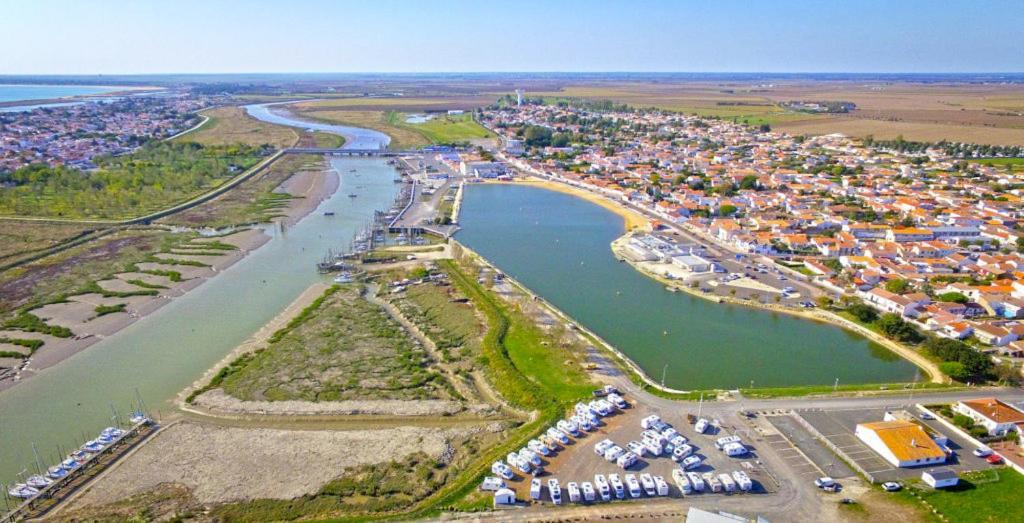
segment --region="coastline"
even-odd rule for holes
[[[140,296],[105,300],[127,303],[126,312],[109,315],[92,320],[88,326],[96,330],[66,339],[47,337],[47,343],[25,363],[19,372],[0,380],[0,394],[54,367],[103,340],[116,336],[120,331],[152,314],[173,300],[179,298],[228,269],[252,252],[269,242],[272,238],[259,229],[243,228],[233,233],[216,239],[235,245],[237,249],[211,260],[203,260],[211,267],[197,268],[182,266],[177,267],[184,277],[178,282],[170,282],[161,277],[159,283],[167,287],[155,296]],[[290,226],[294,225],[313,212],[321,202],[335,192],[340,184],[339,175],[330,169],[323,169],[330,174],[324,177],[321,172],[305,171],[290,175],[275,191],[290,192],[293,196],[285,215],[272,221]],[[94,299],[94,295],[81,295],[70,299],[78,298],[82,301]],[[151,278],[140,272],[139,279]],[[114,277],[117,284],[125,279]]]

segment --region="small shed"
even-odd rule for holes
[[[953,470],[946,468],[938,468],[934,469],[930,469],[922,473],[922,480],[930,486],[936,489],[950,487],[957,485],[959,480],[958,476]]]
[[[503,506],[510,506],[516,504],[516,494],[514,490],[507,488],[501,488],[494,492],[494,507]]]

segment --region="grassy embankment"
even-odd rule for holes
[[[249,116],[243,107],[229,106],[211,109],[199,113],[209,118],[203,125],[189,133],[175,138],[175,142],[191,142],[209,146],[220,146],[240,144],[254,146],[269,145],[277,149],[293,146],[299,141],[299,132],[294,128],[263,122]]]
[[[335,286],[286,326],[271,337],[267,345],[230,366],[231,371],[222,377],[222,387],[227,394],[243,400],[292,400],[319,401],[401,399],[449,399],[453,397],[443,377],[428,366],[424,349],[415,345],[399,324],[378,307],[365,300],[358,286]]]

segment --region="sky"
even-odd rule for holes
[[[93,0],[0,0],[0,74],[106,74],[304,72],[467,72],[534,71],[743,72],[1024,72],[1024,6],[1018,1],[906,0],[876,1],[735,1],[729,0],[625,1],[357,0]]]

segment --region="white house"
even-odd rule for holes
[[[695,273],[702,273],[711,271],[711,262],[699,256],[693,255],[682,255],[672,257],[672,264],[681,268],[688,272]]]
[[[862,441],[895,467],[909,467],[940,464],[946,461],[945,453],[918,424],[909,421],[899,420],[857,424],[854,434]]]
[[[936,469],[930,469],[922,473],[922,480],[927,484],[933,488],[944,488],[954,486],[958,484],[958,477],[956,473],[950,469],[946,468],[938,468]]]
[[[954,412],[970,417],[975,423],[985,427],[991,436],[999,436],[1004,435],[1024,424],[1024,412],[995,398],[981,398],[979,399],[958,401],[953,407]]]
[[[516,504],[516,495],[515,491],[508,488],[502,488],[494,492],[494,506],[510,506]]]

